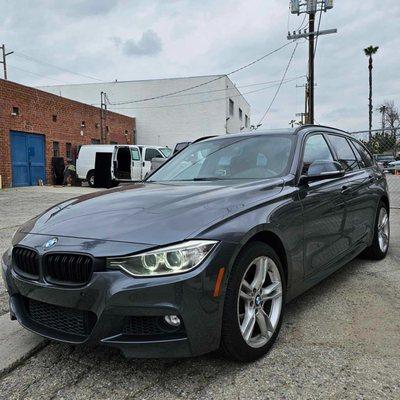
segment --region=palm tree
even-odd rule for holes
[[[386,115],[385,114],[388,106],[384,105],[384,104],[377,108],[377,110],[382,116],[382,132],[384,135],[385,131],[385,119]]]
[[[369,139],[371,142],[372,130],[372,115],[373,111],[372,98],[372,78],[373,60],[372,56],[377,53],[377,52],[379,48],[378,46],[372,46],[372,45],[364,49],[364,52],[367,57],[369,57],[369,110]]]

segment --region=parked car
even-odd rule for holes
[[[172,151],[169,155],[169,157],[171,157],[178,153],[187,147],[192,143],[194,143],[216,136],[204,136],[206,137],[201,137],[193,142],[180,142],[175,145]],[[163,164],[165,163],[167,159],[165,158],[153,158],[151,163],[151,167],[149,172],[147,173],[146,177],[148,176],[156,170]]]
[[[240,133],[212,138],[191,144],[162,166],[143,183],[91,194],[61,203],[21,226],[12,238],[12,246],[2,257],[2,273],[10,298],[10,316],[26,328],[50,339],[75,344],[102,344],[119,348],[128,357],[179,357],[200,355],[220,348],[231,358],[249,362],[265,355],[275,341],[281,326],[286,303],[316,284],[361,253],[375,260],[386,257],[389,244],[389,204],[386,178],[362,143],[341,131],[323,126],[303,126],[293,130]]]
[[[171,150],[167,148],[155,146],[119,145],[82,145],[79,151],[76,163],[77,174],[80,179],[88,182],[92,188],[95,183],[95,162],[97,153],[110,153],[111,157],[110,161],[111,179],[117,182],[142,181],[146,175],[150,171],[151,159],[155,157],[165,158],[169,156]]]
[[[395,161],[395,157],[391,155],[379,154],[375,154],[374,157],[379,167],[383,168],[381,169],[385,169],[388,167],[389,163]]]
[[[400,160],[395,161],[389,162],[388,166],[386,167],[386,171],[387,170],[393,174],[397,173],[395,172],[400,172]]]
[[[186,142],[182,142],[176,143],[173,149],[172,154],[173,155],[180,151],[184,149],[192,143],[188,141]]]

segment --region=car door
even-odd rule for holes
[[[311,276],[330,266],[340,254],[345,253],[349,246],[348,240],[342,236],[346,217],[346,207],[342,190],[342,178],[335,179],[327,179],[309,183],[299,184],[299,194],[303,212],[303,230],[304,270],[306,276]],[[309,167],[314,161],[321,161],[325,160],[334,161],[334,156],[323,133],[314,133],[307,136],[303,142],[302,160],[300,161],[301,175],[306,175]]]
[[[348,214],[345,230],[350,236],[354,248],[363,242],[368,244],[375,225],[375,217],[378,198],[374,194],[373,186],[375,182],[379,177],[377,173],[373,168],[374,164],[371,157],[361,144],[349,138],[339,137],[334,137],[332,141],[339,161],[344,167],[347,165],[347,174],[350,180],[346,184],[349,190],[345,192]],[[358,167],[353,159],[348,159],[352,156],[349,150],[349,146],[357,161]],[[346,140],[346,150],[344,150],[344,140]],[[365,153],[361,157],[361,151]]]
[[[347,212],[344,230],[344,235],[349,239],[351,248],[354,249],[363,242],[367,242],[370,234],[375,215],[376,206],[375,200],[371,194],[370,185],[374,183],[375,177],[370,169],[362,167],[356,154],[347,137],[336,134],[329,134],[328,139],[334,150],[336,159],[342,166],[346,173],[343,181],[342,192],[345,198]]]
[[[140,152],[138,147],[132,145],[131,150],[131,179],[134,181],[138,181],[142,180],[142,162]]]

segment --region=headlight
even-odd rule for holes
[[[155,276],[176,274],[192,270],[202,262],[215,246],[218,242],[214,241],[198,240],[193,240],[179,244],[132,256],[111,258],[107,258],[107,267],[110,269],[121,269],[134,276]]]

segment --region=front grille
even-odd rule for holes
[[[164,320],[164,316],[129,316],[124,319],[123,329],[121,333],[125,335],[138,336],[166,336],[173,334],[184,334],[184,329],[183,324],[177,327],[169,326]]]
[[[13,262],[16,272],[22,275],[28,275],[29,278],[34,279],[39,279],[39,256],[36,251],[21,247],[15,247],[13,250]]]
[[[86,336],[90,334],[96,321],[96,317],[94,313],[90,312],[63,307],[50,304],[27,298],[25,298],[27,311],[31,319],[38,324],[51,329],[65,333],[76,335]]]
[[[86,284],[90,279],[93,272],[93,261],[91,257],[85,255],[73,254],[49,254],[44,257],[45,276],[48,281],[54,283],[59,283]]]

